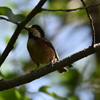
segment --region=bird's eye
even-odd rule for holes
[[[32,24],[32,28],[35,28],[34,24],[33,26]]]
[[[32,28],[34,28],[38,30],[40,29],[40,26],[36,25],[32,25]]]

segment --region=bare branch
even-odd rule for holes
[[[96,6],[99,6],[100,4],[100,3],[95,3],[97,4],[93,4],[88,6],[78,8],[72,9],[54,9],[56,10],[52,9],[47,9],[41,8],[41,11],[52,11],[53,12],[58,11],[69,12],[74,11],[81,10],[89,8]],[[8,21],[17,25],[20,23],[13,22],[8,19],[4,18],[5,17],[0,17],[0,19],[2,19]]]
[[[15,22],[13,22],[10,20],[6,18],[2,17],[0,17],[0,19],[1,19],[5,20],[14,24],[19,25],[19,23]],[[23,28],[27,30],[27,27],[23,26],[25,27]]]
[[[89,13],[88,8],[84,8],[86,9],[86,12],[88,17],[90,21],[90,25],[92,30],[92,46],[94,46],[95,42],[95,30],[92,17],[91,16]],[[82,0],[80,1],[83,3],[84,7],[86,7],[86,5],[84,1]]]
[[[97,4],[88,5],[90,6],[81,7],[73,9],[46,9],[42,8],[42,11],[49,11],[53,12],[57,11],[68,12],[76,11],[81,10],[92,7],[97,6],[99,6],[100,4],[100,3],[95,3]]]
[[[20,23],[10,21],[9,19],[5,18],[0,16],[0,19],[2,19],[12,23],[18,25]]]
[[[58,62],[56,62],[53,66],[53,67],[50,65],[48,65],[42,68],[35,71],[30,72],[29,74],[23,75],[19,77],[12,79],[7,80],[3,79],[0,80],[0,91],[1,91],[12,88],[16,86],[17,86],[30,82],[43,76],[54,71],[58,69],[66,66],[69,65],[74,62],[85,57],[97,52],[100,52],[100,43],[96,44],[94,46],[90,46],[80,51],[75,53],[76,54],[73,54],[69,57],[67,57],[63,59]]]

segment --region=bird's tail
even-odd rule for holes
[[[67,72],[68,72],[68,69],[66,68],[62,68],[56,71],[58,71],[58,72],[62,74],[62,73]]]
[[[57,70],[58,72],[62,74],[62,73],[67,72],[68,72],[68,69],[64,67],[65,68],[61,68]],[[72,65],[69,65],[69,67],[72,67]]]

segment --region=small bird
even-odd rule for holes
[[[44,32],[39,25],[32,25],[28,27],[27,27],[29,38],[28,37],[27,48],[28,50],[31,58],[33,62],[37,65],[37,68],[39,68],[40,64],[47,65],[54,62],[58,61],[59,59],[58,55],[54,48],[54,47],[50,41],[45,38],[44,33]],[[65,68],[61,68],[57,70],[59,71],[57,72],[62,73],[67,71],[67,69]]]

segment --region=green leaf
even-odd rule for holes
[[[53,92],[48,94],[58,100],[68,100],[68,99],[60,96]]]
[[[8,17],[10,21],[15,22],[23,21],[25,18],[25,16],[21,14],[17,14],[15,15],[10,8],[6,7],[0,7],[0,15],[3,15]]]
[[[39,91],[42,92],[47,93],[48,95],[48,93],[47,89],[52,87],[48,86],[43,86],[41,87],[40,87]]]
[[[26,96],[25,97],[25,93],[24,95],[19,92],[18,89],[15,88],[11,89],[0,92],[0,100],[32,100],[30,99]]]
[[[25,16],[21,14],[16,14],[18,15],[14,15],[14,17],[12,19],[13,22],[17,22],[22,21],[25,19]]]
[[[12,38],[10,36],[6,36],[5,38],[5,42],[7,45],[10,40]],[[14,51],[15,47],[16,49],[17,43],[15,43],[13,49]]]
[[[53,92],[51,93],[48,92],[47,89],[52,87],[48,86],[43,86],[41,87],[40,87],[39,91],[42,92],[43,92],[59,100],[67,100],[67,98],[62,97]]]
[[[49,0],[50,5],[49,5],[51,9],[65,9],[66,7],[66,5],[67,1],[65,0]]]
[[[68,100],[79,100],[79,98],[78,97],[74,95],[70,95],[68,98]]]
[[[7,35],[5,38],[5,43],[8,43],[10,39],[9,35],[8,37]]]

